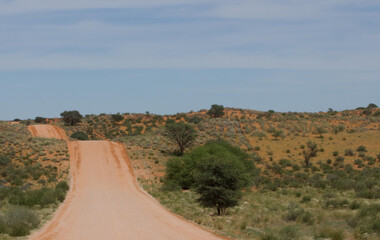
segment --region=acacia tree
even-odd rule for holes
[[[179,148],[179,155],[183,155],[185,148],[190,146],[194,141],[196,139],[197,135],[196,131],[192,125],[181,122],[177,122],[179,123],[172,123],[166,124],[165,129],[165,133],[164,135],[168,137],[170,139],[176,142]]]
[[[36,119],[34,120],[36,124],[37,123],[45,123],[46,122],[46,118],[38,116],[34,118]]]
[[[367,109],[375,108],[379,108],[378,107],[376,104],[372,103],[370,103],[367,107]]]
[[[309,141],[307,143],[307,149],[303,150],[303,154],[305,162],[305,164],[308,168],[309,165],[309,162],[312,157],[316,157],[317,156],[318,148],[317,144],[315,142]]]
[[[228,207],[236,206],[241,196],[241,189],[250,184],[250,180],[254,175],[254,163],[247,153],[238,148],[233,146],[226,142],[221,140],[214,140],[196,148],[189,153],[185,154],[183,158],[172,158],[167,163],[165,181],[164,185],[169,185],[174,189],[172,186],[176,185],[184,189],[193,188],[201,196],[197,199],[201,206],[213,208],[217,210],[218,215],[224,214]]]
[[[317,132],[320,136],[320,138],[323,138],[323,135],[322,134],[329,132],[324,128],[320,126],[316,126],[316,134]]]
[[[64,111],[64,112],[60,114],[63,118],[63,122],[64,121],[66,125],[70,125],[71,126],[75,125],[75,124],[80,122],[83,117],[77,110],[72,110],[74,111]]]
[[[242,186],[241,176],[244,172],[244,165],[227,157],[213,157],[211,156],[198,163],[195,179],[196,192],[200,194],[198,201],[202,206],[207,207],[216,208],[218,215],[224,214],[228,207],[232,207],[237,205],[238,201],[241,197],[241,190]]]
[[[212,117],[216,118],[217,117],[221,117],[225,114],[224,111],[224,106],[222,105],[213,104],[210,109],[210,110],[206,113]]]
[[[112,114],[111,116],[112,120],[116,123],[119,122],[124,119],[122,115],[119,113],[115,114]]]

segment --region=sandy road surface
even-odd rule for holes
[[[72,180],[70,190],[65,201],[57,211],[53,219],[40,230],[31,236],[30,240],[146,240],[186,240],[190,239],[197,240],[206,240],[222,239],[209,232],[172,214],[162,207],[149,195],[139,188],[132,170],[128,156],[122,144],[105,141],[74,141],[68,142],[69,148]],[[35,131],[32,135],[48,137],[50,136],[45,134],[51,130],[50,126],[44,125],[47,129],[41,127],[29,129]],[[51,133],[50,137],[62,136],[58,132]],[[64,134],[63,138],[68,139]]]
[[[56,126],[52,125],[32,125],[28,126],[29,131],[31,132],[33,136],[37,137],[54,138],[64,140],[68,140],[68,138],[66,135],[64,130]]]

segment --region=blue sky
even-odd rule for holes
[[[380,2],[376,0],[318,0],[271,0],[267,1],[245,0],[226,1],[192,0],[150,0],[140,1],[118,0],[64,0],[0,0],[0,119],[33,118],[38,115],[57,116],[64,110],[77,109],[84,113],[119,112],[137,112],[172,113],[207,108],[215,102],[228,106],[264,110],[273,109],[279,111],[321,111],[331,107],[339,110],[364,106],[371,102],[380,105]]]

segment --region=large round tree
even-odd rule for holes
[[[254,167],[253,162],[245,152],[223,141],[217,141],[211,141],[202,146],[198,147],[188,154],[181,158],[174,158],[168,161],[166,173],[166,181],[171,184],[175,183],[179,185],[184,189],[192,188],[201,196],[197,199],[202,206],[216,208],[218,215],[223,214],[228,207],[236,206],[241,196],[241,191],[243,187],[249,185],[253,173]]]
[[[71,126],[75,125],[75,124],[80,122],[83,117],[77,110],[72,110],[74,111],[64,111],[64,112],[60,114],[63,118],[63,122],[64,121],[66,125],[70,125]]]
[[[215,118],[224,116],[225,112],[224,111],[224,106],[222,105],[213,104],[210,109],[210,110],[206,113],[210,116]]]

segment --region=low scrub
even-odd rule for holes
[[[58,202],[62,202],[65,198],[67,192],[69,188],[66,182],[59,182],[54,189],[45,187],[40,189],[31,190],[27,191],[23,191],[17,188],[11,189],[9,190],[8,195],[10,196],[9,201],[11,204],[32,207],[37,205],[42,207],[46,207],[49,205],[54,204]]]
[[[38,227],[40,221],[36,213],[32,210],[25,207],[19,206],[14,206],[5,211],[0,217],[0,233],[4,234],[8,234],[15,237],[28,235],[32,229]]]

